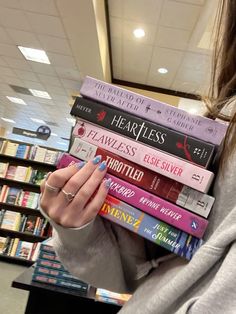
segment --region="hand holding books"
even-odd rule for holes
[[[109,188],[110,180],[103,180],[106,173],[106,163],[104,162],[100,163],[101,159],[101,156],[97,156],[86,164],[84,162],[72,164],[72,166],[60,169],[51,174],[47,180],[42,186],[41,206],[47,215],[53,220],[64,227],[74,228],[83,226],[93,220],[97,214],[105,200]],[[49,186],[59,190],[53,190],[47,187]],[[69,194],[72,196],[69,200],[67,196]],[[93,194],[97,191],[96,195]]]

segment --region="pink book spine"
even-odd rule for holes
[[[202,238],[206,229],[208,224],[207,220],[203,218],[169,202],[151,194],[137,187],[126,182],[111,175],[107,174],[106,177],[107,179],[111,178],[111,185],[109,190],[109,194],[139,209],[181,230],[198,238]]]
[[[128,139],[86,122],[78,119],[78,121],[73,131],[74,136],[81,138],[87,142],[98,146],[134,162],[147,168],[195,189],[202,192],[207,193],[214,177],[213,173],[207,170],[163,152],[149,147]]]
[[[206,229],[208,224],[207,220],[180,207],[173,204],[163,199],[141,189],[127,182],[109,174],[106,174],[106,179],[111,179],[111,184],[109,190],[109,194],[151,215],[169,224],[198,238],[202,238]],[[69,166],[73,162],[75,158],[70,155],[65,155],[63,159],[63,163],[59,163],[57,166],[58,169],[63,168]],[[76,159],[76,162],[79,162],[79,159]]]

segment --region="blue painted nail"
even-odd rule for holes
[[[98,164],[101,160],[101,155],[99,155],[95,157],[92,161],[94,165]]]
[[[80,169],[87,163],[84,161],[82,161],[76,164],[76,165],[78,169]]]
[[[107,161],[103,161],[99,166],[99,170],[101,171],[105,170],[107,165],[106,162]]]
[[[105,180],[105,186],[108,190],[110,188],[112,181],[110,177],[108,180]]]

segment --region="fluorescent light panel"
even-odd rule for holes
[[[50,64],[49,58],[44,50],[36,49],[26,47],[18,46],[19,49],[26,59],[32,61],[48,64]]]
[[[51,133],[51,136],[53,136],[57,137],[58,135],[55,133]]]
[[[16,97],[6,96],[7,99],[14,103],[25,105],[26,105],[26,104],[23,99],[18,98]]]
[[[52,99],[50,95],[45,91],[42,91],[33,89],[29,89],[29,90],[32,94],[33,96],[47,99]]]
[[[2,120],[6,122],[12,123],[16,123],[14,120],[2,117],[1,118]]]

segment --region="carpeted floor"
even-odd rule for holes
[[[11,282],[19,275],[25,270],[25,267],[4,262],[0,262],[0,314],[24,314],[25,308],[27,301],[28,296],[28,292],[18,289],[11,287]]]

